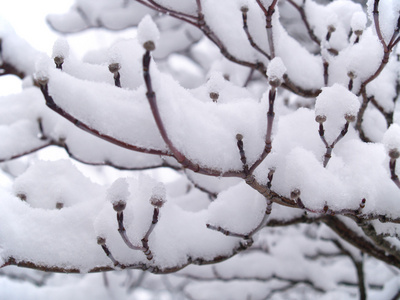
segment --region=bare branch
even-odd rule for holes
[[[252,47],[255,49],[268,59],[270,60],[271,58],[272,57],[268,54],[255,43],[253,38],[249,31],[247,21],[247,16],[248,8],[245,6],[241,8],[242,13],[243,27],[243,28]]]
[[[305,13],[304,8],[304,3],[303,1],[303,5],[300,6],[296,4],[293,0],[287,0],[299,13],[303,22],[306,27],[308,34],[313,42],[315,42],[319,47],[321,43],[321,42],[318,37],[314,34],[314,32],[311,27],[308,21],[308,19]]]

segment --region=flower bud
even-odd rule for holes
[[[345,118],[347,122],[354,122],[356,120],[356,116],[352,114],[345,114]]]
[[[146,41],[143,45],[143,47],[146,49],[144,50],[151,51],[155,50],[155,43],[152,41]]]
[[[316,122],[321,124],[325,122],[327,118],[326,117],[325,115],[317,115],[315,119]]]
[[[97,244],[102,246],[106,244],[106,239],[104,237],[98,236],[97,239]]]
[[[290,196],[291,199],[296,200],[298,199],[301,193],[299,189],[295,188],[297,189],[292,190]]]
[[[392,149],[390,150],[389,150],[388,154],[390,158],[394,159],[398,159],[400,156],[400,152],[396,149]]]
[[[219,94],[215,92],[210,92],[209,97],[214,101],[212,102],[217,102],[218,98],[219,98]]]
[[[121,67],[119,63],[110,63],[108,67],[110,72],[112,73],[116,73],[117,72],[121,69]]]
[[[243,139],[243,135],[242,134],[238,134],[237,133],[236,138],[238,141],[242,141]]]
[[[126,202],[124,200],[120,200],[118,201],[113,203],[113,209],[117,212],[122,212],[126,207]]]
[[[165,201],[164,199],[154,196],[153,195],[150,199],[151,206],[152,205],[156,207],[161,208],[163,205]]]

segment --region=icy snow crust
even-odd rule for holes
[[[96,241],[98,236],[104,237],[113,256],[121,263],[152,266],[162,269],[188,264],[190,258],[212,259],[218,256],[229,256],[241,240],[206,228],[207,223],[237,233],[246,234],[258,225],[265,211],[265,199],[256,191],[237,179],[208,179],[189,172],[188,177],[208,186],[219,196],[210,204],[206,196],[194,189],[187,193],[171,185],[167,187],[166,203],[160,210],[159,222],[149,238],[149,245],[154,257],[149,263],[143,252],[129,250],[119,235],[116,215],[108,194],[126,198],[125,227],[132,242],[139,245],[151,222],[154,208],[149,201],[161,184],[148,176],[128,177],[122,181],[102,185],[91,182],[68,161],[46,162],[37,161],[16,179],[12,189],[0,189],[0,240],[1,258],[4,262],[11,256],[20,261],[33,261],[40,265],[60,266],[85,272],[99,266],[113,266]],[[361,82],[373,74],[382,59],[382,47],[373,29],[366,29],[360,42],[355,45],[340,42],[351,26],[361,29],[362,11],[359,5],[348,6],[349,1],[337,1],[325,7],[307,2],[306,8],[318,38],[326,37],[326,30],[316,26],[321,22],[337,27],[329,45],[340,51],[337,56],[329,57],[330,73],[328,84],[317,99],[315,110],[302,108],[290,113],[280,100],[276,104],[277,113],[272,132],[272,152],[255,171],[254,176],[260,183],[267,184],[269,169],[275,169],[272,189],[287,198],[294,189],[300,189],[303,203],[310,209],[321,210],[326,205],[333,209],[358,209],[361,199],[367,199],[363,214],[383,214],[390,218],[400,214],[398,202],[400,191],[390,179],[388,151],[399,146],[397,125],[377,132],[376,143],[363,143],[351,125],[347,134],[335,147],[327,168],[321,164],[326,150],[319,136],[315,113],[326,116],[326,135],[328,141],[334,141],[345,122],[345,114],[357,114],[360,99],[352,93],[360,88]],[[248,165],[254,164],[264,149],[267,127],[268,89],[259,98],[243,87],[237,78],[227,81],[220,70],[236,70],[221,58],[213,64],[214,55],[209,53],[211,58],[202,57],[212,70],[207,76],[207,82],[192,89],[186,89],[170,76],[162,72],[161,66],[151,60],[150,73],[159,111],[169,137],[175,147],[189,159],[202,167],[222,171],[243,171],[236,136],[241,133]],[[105,60],[95,64],[78,62],[66,50],[66,44],[58,44],[54,52],[66,55],[62,71],[45,62],[36,65],[36,74],[49,79],[48,90],[57,105],[77,119],[103,134],[112,136],[121,141],[148,149],[169,151],[158,130],[146,98],[141,61],[144,50],[137,40],[116,42],[111,61],[121,60],[121,88],[116,87]],[[106,163],[135,168],[158,166],[164,162],[160,157],[131,152],[101,140],[80,130],[45,107],[43,98],[37,88],[29,86],[20,94],[0,98],[0,160],[6,160],[50,143],[68,147],[70,154],[89,163]],[[320,57],[311,54],[289,35],[279,23],[278,12],[273,16],[273,31],[276,38],[276,64],[269,74],[281,78],[284,72],[297,84],[305,88],[318,89],[323,87],[323,63]],[[218,1],[204,0],[203,5],[206,21],[237,58],[267,60],[250,47],[243,31],[239,7],[244,1],[222,0]],[[28,74],[33,75],[39,54],[19,40],[11,30],[1,31],[4,57]],[[117,5],[105,0],[97,3],[88,18],[90,24],[82,22],[75,9],[62,18],[50,18],[51,24],[60,30],[75,31],[94,25],[100,11],[119,14]],[[397,75],[396,61],[391,61],[387,69],[367,88],[368,93],[384,89],[383,96],[376,99],[389,111],[395,90],[382,88],[386,82],[394,82]],[[249,2],[249,29],[260,46],[269,49],[265,37],[265,21],[253,2]],[[108,27],[121,28],[137,20],[122,17],[117,21],[106,14],[101,18]],[[278,210],[272,212],[276,218],[286,220],[302,212],[298,210]],[[348,71],[355,72],[353,92],[347,90]],[[182,9],[193,14],[194,1],[187,1]],[[218,100],[213,102],[209,93],[218,93]],[[93,1],[77,1],[81,5],[93,5]],[[179,1],[164,1],[173,8]],[[396,225],[381,231],[395,231]],[[374,118],[366,126],[375,127]],[[295,269],[294,274],[304,275],[301,270]],[[10,53],[15,47],[23,52]],[[57,209],[57,203],[63,203],[63,209]],[[134,10],[141,18],[145,14]],[[44,127],[41,133],[38,119]],[[156,35],[143,36],[145,40]]]

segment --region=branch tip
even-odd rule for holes
[[[400,153],[398,149],[390,149],[388,154],[390,158],[395,160],[399,158],[400,157]]]
[[[328,118],[324,115],[317,115],[315,119],[316,122],[320,124],[324,123],[326,120]]]
[[[150,51],[150,52],[155,50],[156,46],[155,48],[155,44],[154,42],[150,40],[151,41],[146,41],[143,45],[143,46],[146,51]]]
[[[113,209],[117,212],[122,212],[126,207],[126,201],[124,200],[120,200],[118,201],[113,203]]]

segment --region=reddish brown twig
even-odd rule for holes
[[[245,6],[241,8],[243,24],[243,28],[249,41],[251,46],[259,52],[268,59],[270,60],[271,58],[271,56],[258,46],[255,42],[252,36],[249,31],[247,21],[247,17],[248,7]]]
[[[303,1],[303,5],[300,6],[296,4],[293,0],[287,0],[299,13],[304,24],[307,30],[308,34],[312,41],[314,41],[319,47],[321,43],[321,42],[318,37],[314,34],[314,32],[311,27],[308,21],[308,19],[305,13],[304,8],[304,3]]]
[[[271,82],[270,81],[271,87],[269,93],[269,108],[267,114],[267,130],[265,138],[265,146],[263,151],[261,155],[260,156],[250,168],[249,170],[249,174],[252,174],[255,170],[264,160],[272,150],[272,131],[275,114],[274,111],[274,105],[276,96],[276,92],[277,88],[280,84],[280,82],[275,84]]]
[[[133,145],[119,140],[109,135],[104,134],[97,130],[82,122],[67,112],[56,104],[53,98],[49,95],[48,90],[48,82],[40,84],[41,91],[46,101],[46,105],[51,109],[72,123],[79,128],[98,137],[103,139],[116,145],[127,149],[135,151],[140,152],[165,156],[172,156],[169,152],[161,150],[149,149]]]
[[[270,6],[269,6],[267,10],[263,4],[262,4],[261,0],[256,0],[257,3],[261,9],[263,11],[266,18],[266,26],[268,39],[270,50],[270,55],[271,59],[275,57],[275,51],[273,35],[272,26],[272,15],[273,15],[275,11],[275,7],[277,3],[277,0],[273,0]]]
[[[240,172],[231,172],[233,171],[223,172],[219,171],[201,167],[198,164],[194,163],[189,159],[180,151],[177,149],[169,137],[169,136],[163,122],[158,108],[156,94],[153,89],[150,72],[150,64],[151,58],[150,51],[146,50],[145,54],[143,56],[143,75],[147,90],[146,95],[156,124],[161,136],[176,160],[185,168],[189,169],[195,172],[207,175],[215,176],[234,177],[243,177],[243,174],[240,174]]]
[[[377,35],[382,45],[383,49],[383,57],[379,66],[376,71],[365,80],[361,83],[360,88],[357,95],[362,95],[363,99],[363,102],[358,114],[357,119],[356,128],[359,133],[362,140],[368,142],[369,140],[365,135],[362,129],[362,120],[367,106],[370,99],[366,93],[366,86],[372,81],[378,77],[389,61],[390,55],[393,49],[400,40],[398,37],[400,29],[400,15],[397,21],[397,25],[388,44],[386,43],[383,37],[380,26],[379,15],[379,0],[375,0],[374,5],[373,11],[373,15],[374,23]]]
[[[391,174],[391,178],[398,188],[400,188],[400,181],[398,176],[396,173],[396,164],[397,160],[400,156],[400,152],[398,150],[394,149],[390,150],[389,153],[388,152],[390,158],[389,165],[390,172]]]

